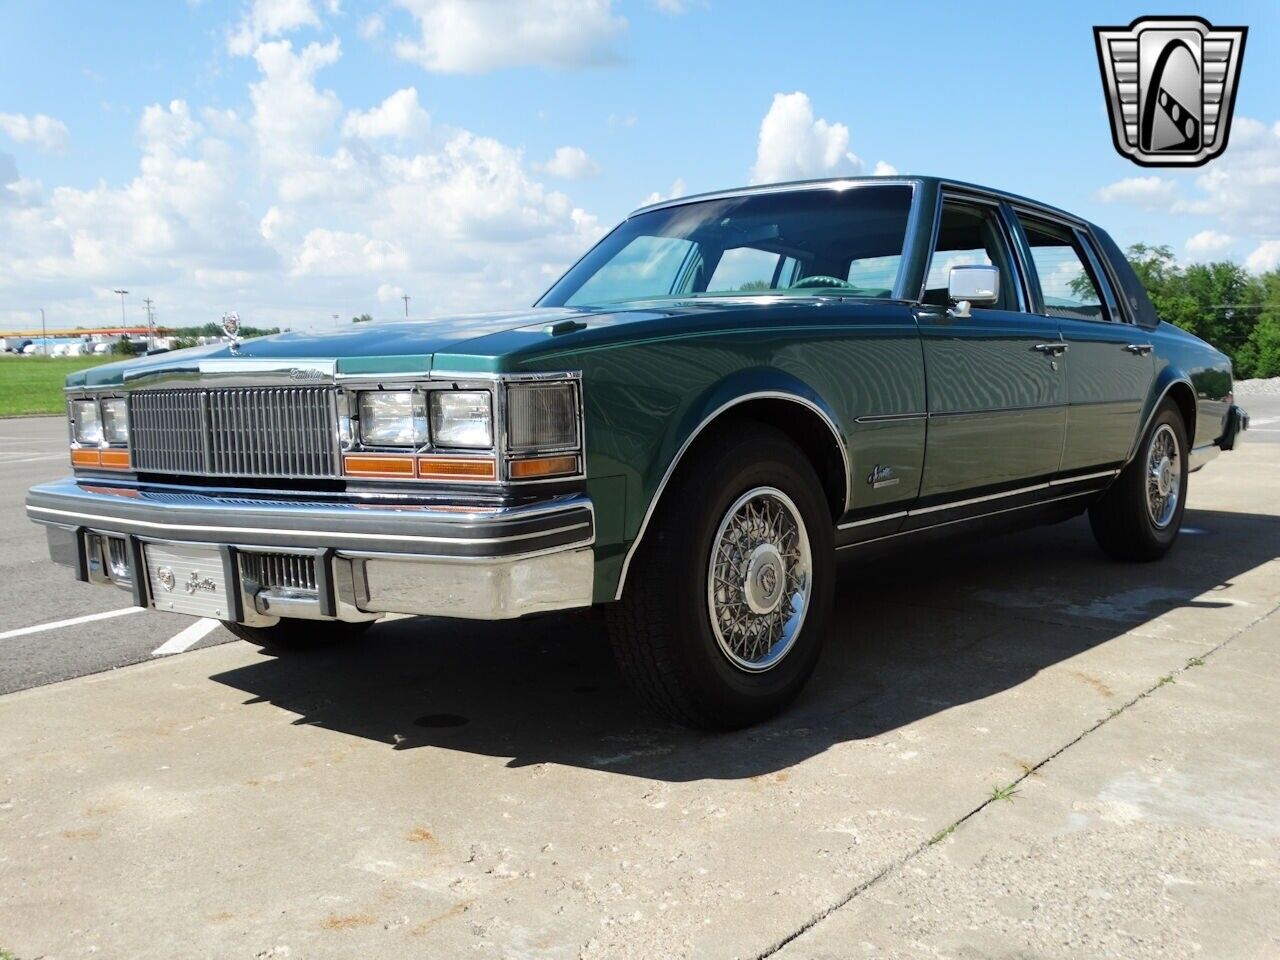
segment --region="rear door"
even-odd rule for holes
[[[1057,320],[1033,312],[1012,253],[1009,212],[993,199],[958,194],[944,194],[932,257],[917,314],[925,358],[928,401],[926,460],[914,525],[953,519],[956,501],[981,501],[963,508],[976,514],[1004,508],[1003,495],[1021,488],[1045,483],[1058,471],[1066,423],[1066,381],[1058,359],[1061,342]],[[992,306],[973,306],[970,317],[958,317],[948,309],[947,286],[951,266],[988,263],[1000,268],[1000,300]]]
[[[1116,469],[1126,460],[1154,373],[1153,348],[1143,329],[1125,321],[1115,294],[1088,235],[1075,225],[1020,210],[1017,214],[1032,276],[1032,297],[1039,314],[1058,323],[1069,350],[1061,360],[1067,376],[1068,408],[1061,469],[1061,477],[1082,476]]]

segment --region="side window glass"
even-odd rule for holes
[[[1095,276],[1087,263],[1087,254],[1080,248],[1075,233],[1065,226],[1019,216],[1029,244],[1046,315],[1056,317],[1097,321],[1106,321],[1111,318],[1102,301]]]
[[[1018,311],[1017,282],[996,209],[982,205],[944,200],[936,244],[925,283],[924,302],[939,305],[948,305],[948,285],[950,270],[953,266],[976,265],[994,265],[1000,271],[1000,300],[988,309]]]
[[[774,279],[779,267],[780,255],[751,247],[737,247],[724,251],[707,285],[706,292],[722,293],[762,291],[774,288]]]

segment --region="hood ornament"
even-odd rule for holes
[[[238,314],[234,311],[222,314],[221,325],[225,335],[231,341],[230,345],[230,349],[232,353],[238,352],[240,343],[240,335],[241,323]]]

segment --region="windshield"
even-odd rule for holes
[[[901,261],[912,190],[908,184],[865,185],[842,190],[820,189],[749,195],[683,204],[636,215],[621,224],[562,277],[537,306],[594,306],[643,299],[733,295],[804,296],[827,294],[873,298],[891,298]]]

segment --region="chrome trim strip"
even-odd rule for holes
[[[630,564],[643,538],[656,507],[672,475],[686,452],[705,427],[725,411],[742,403],[757,399],[780,399],[798,403],[818,414],[827,425],[836,441],[844,461],[846,491],[844,509],[848,509],[852,483],[852,469],[846,444],[835,423],[827,413],[813,401],[795,394],[778,391],[761,391],[742,395],[721,405],[709,414],[690,432],[673,457],[650,500],[636,535],[624,558],[614,599],[621,599]]]
[[[493,544],[553,536],[592,526],[589,520],[563,527],[501,537],[477,538],[461,538],[403,534],[388,534],[253,527],[237,527],[218,525],[193,525],[106,516],[28,505],[27,512],[63,517],[86,522],[104,522],[113,526],[112,533],[115,526],[135,526],[167,531],[184,531],[196,533],[217,533],[259,535],[285,535],[295,537],[314,537],[326,540],[341,539],[360,541],[377,541],[455,544]]]
[[[1049,489],[1051,482],[1042,483],[1012,490],[973,498],[946,502],[941,504],[908,510],[909,514],[913,516],[948,510],[968,505]]]
[[[910,511],[901,511],[893,513],[886,514],[844,523],[837,526],[837,530],[844,530],[892,520],[904,518],[909,515]]]
[[[921,533],[955,524],[968,522],[1002,514],[1049,504],[1088,495],[1096,491],[1081,491],[1030,503],[960,518],[931,525],[898,532],[867,540],[836,546],[837,550],[849,549],[903,536]]]
[[[856,177],[830,178],[742,187],[672,198],[634,209],[625,219],[644,213],[694,203],[727,199],[743,196],[762,195],[818,190],[837,191],[856,187],[886,185],[908,185],[917,193],[921,182],[919,177],[896,176],[892,177]]]
[[[1119,474],[1121,470],[1113,469],[1087,474],[1074,476],[1063,478],[1059,478],[1049,481],[1050,486],[1068,485],[1073,483],[1096,479],[1113,477]]]
[[[860,423],[881,423],[920,420],[928,419],[929,413],[907,413],[905,414],[889,414],[864,416],[855,418],[855,422]]]
[[[1222,451],[1217,442],[1215,441],[1191,449],[1188,454],[1188,473],[1195,472],[1202,468],[1209,462],[1216,458]]]

